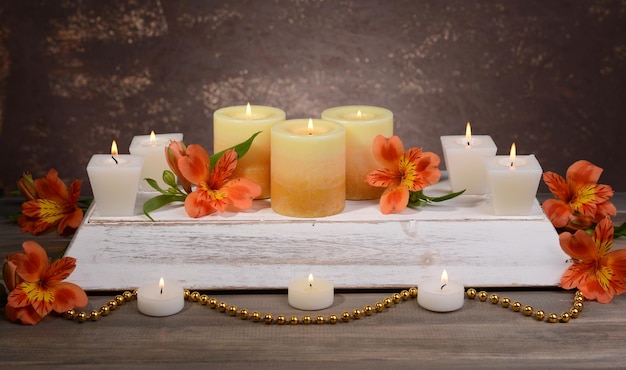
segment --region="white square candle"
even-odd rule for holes
[[[484,157],[493,156],[497,153],[497,148],[491,137],[487,135],[477,135],[469,137],[460,136],[442,136],[441,141],[446,167],[453,192],[457,192],[465,189],[464,195],[479,195],[486,194],[487,190],[487,183],[483,160]]]
[[[488,176],[488,184],[491,194],[491,200],[495,215],[529,215],[535,200],[538,187],[542,174],[542,168],[534,155],[518,156],[512,161],[510,156],[501,155],[488,158],[484,158],[484,163]]]
[[[131,142],[129,149],[130,154],[143,156],[144,160],[139,187],[140,191],[156,191],[143,179],[150,178],[156,180],[159,185],[162,189],[167,189],[169,186],[162,181],[163,170],[170,170],[166,160],[165,152],[165,148],[169,145],[170,141],[183,141],[183,133],[177,133],[155,134],[152,131],[151,135],[142,135],[134,136]]]
[[[143,156],[126,155],[94,154],[88,164],[87,171],[96,205],[96,209],[99,214],[103,216],[124,216],[133,215],[134,211],[143,162]],[[118,149],[115,145],[115,153]]]

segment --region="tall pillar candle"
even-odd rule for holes
[[[513,143],[510,156],[501,155],[483,159],[488,178],[488,183],[491,195],[491,201],[495,215],[528,215],[532,209],[542,174],[542,168],[534,155],[517,156],[515,153],[515,147]]]
[[[270,132],[272,125],[285,120],[286,116],[284,111],[274,107],[251,105],[246,106],[234,106],[218,109],[214,114],[214,151],[218,152],[236,145],[246,140],[256,132],[262,131],[254,140],[247,154],[238,161],[233,177],[244,177],[256,182],[261,186],[262,192],[259,198],[268,198],[270,194]]]
[[[339,213],[345,208],[345,128],[338,123],[321,120],[293,119],[274,125],[271,130],[271,205],[273,210],[282,215],[305,218],[329,216]]]
[[[375,199],[380,197],[385,188],[371,186],[365,180],[368,173],[380,167],[373,155],[372,147],[374,139],[378,134],[388,137],[393,136],[393,113],[388,109],[372,106],[354,105],[352,106],[342,106],[330,108],[322,112],[321,119],[342,124],[346,130],[346,199],[355,200]]]
[[[165,184],[162,178],[164,171],[169,169],[165,154],[165,149],[171,141],[183,141],[183,133],[177,133],[155,134],[153,130],[150,135],[142,135],[134,136],[131,142],[129,149],[130,154],[143,156],[144,160],[139,188],[142,191],[156,191],[144,179],[149,178],[154,179],[162,189],[167,189],[169,186]]]
[[[471,129],[468,122],[465,136],[441,136],[441,141],[446,167],[453,192],[457,192],[465,189],[465,195],[479,195],[486,194],[488,190],[485,170],[484,169],[483,158],[496,155],[497,147],[491,137],[487,135],[471,135]]]
[[[87,165],[87,171],[96,205],[96,211],[102,216],[126,216],[133,215],[134,211],[143,162],[143,157],[134,155],[119,155],[115,141],[112,143],[111,154],[94,154]]]

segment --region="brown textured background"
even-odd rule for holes
[[[83,193],[90,193],[85,167],[93,152],[106,153],[115,138],[124,153],[134,135],[156,132],[184,132],[186,142],[212,147],[212,113],[219,107],[248,103],[281,107],[290,118],[318,117],[326,107],[349,104],[370,104],[388,108],[395,113],[395,131],[407,145],[441,153],[439,135],[462,134],[467,121],[472,122],[475,134],[491,134],[503,155],[514,140],[520,154],[535,153],[543,168],[564,174],[567,167],[577,159],[586,159],[606,169],[600,181],[612,185],[616,191],[626,191],[626,177],[623,173],[625,156],[626,2],[598,0],[574,1],[372,1],[326,1],[292,0],[260,1],[95,1],[81,0],[43,1],[4,0],[0,6],[0,186],[5,192],[15,189],[15,182],[26,169],[38,177],[54,166],[65,180],[84,178]]]

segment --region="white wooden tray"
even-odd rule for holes
[[[138,196],[137,215],[123,218],[102,217],[98,215],[97,205],[92,205],[70,245],[66,254],[78,259],[77,267],[69,280],[88,290],[129,289],[152,281],[157,282],[161,276],[191,289],[285,289],[291,280],[312,274],[332,281],[336,288],[384,288],[416,286],[424,279],[439,278],[445,268],[451,279],[467,286],[485,287],[528,286],[556,286],[568,265],[559,245],[557,234],[536,201],[531,215],[511,217],[494,216],[487,196],[464,196],[418,209],[407,209],[400,214],[381,215],[377,201],[348,201],[344,213],[317,219],[300,219],[281,216],[272,211],[268,200],[255,201],[253,208],[239,213],[214,214],[197,220],[187,217],[181,204],[165,207],[151,214],[157,222],[149,221],[140,211],[144,200],[155,195],[143,193]],[[436,196],[450,191],[446,181],[427,189],[426,194]]]

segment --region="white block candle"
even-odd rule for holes
[[[167,163],[165,153],[165,149],[171,141],[183,141],[183,133],[177,133],[155,134],[153,130],[150,135],[142,135],[134,136],[131,142],[129,149],[130,154],[143,156],[144,160],[139,188],[142,191],[156,191],[144,179],[149,178],[156,180],[159,186],[163,189],[170,187],[164,183],[162,179],[163,171],[171,169]]]
[[[342,124],[346,130],[346,199],[352,200],[378,199],[385,189],[380,187],[374,187],[365,182],[366,174],[382,166],[374,159],[372,147],[374,139],[378,134],[388,137],[393,136],[393,113],[387,109],[373,106],[354,105],[329,108],[322,112],[321,119]]]
[[[334,286],[329,281],[321,279],[315,279],[311,273],[308,278],[295,280],[288,285],[288,302],[290,306],[302,310],[319,310],[332,306],[334,299]]]
[[[502,155],[483,159],[487,173],[489,189],[491,194],[491,201],[495,215],[528,215],[532,208],[535,199],[542,173],[542,168],[534,155],[517,156],[515,152],[515,143],[511,148],[511,152],[509,156]]]
[[[441,280],[431,280],[418,284],[418,304],[422,307],[431,311],[440,312],[448,312],[458,310],[463,306],[465,293],[464,288],[461,284],[453,282],[449,282],[446,270],[444,270],[441,277]]]
[[[273,126],[271,132],[271,207],[275,212],[286,216],[306,218],[330,216],[342,212],[345,206],[345,130],[343,126],[334,122],[319,120],[296,119],[282,122]]]
[[[125,155],[119,155],[115,141],[113,142],[110,155],[100,154],[93,155],[88,164],[87,171],[96,205],[96,211],[102,216],[124,216],[133,215],[134,211],[143,162],[143,156]]]
[[[251,147],[244,157],[239,160],[232,178],[244,177],[256,182],[261,186],[262,192],[258,199],[270,198],[270,172],[270,132],[272,125],[285,120],[286,116],[285,111],[273,107],[253,105],[248,104],[247,106],[234,106],[222,108],[215,111],[213,119],[214,145],[214,151],[218,152],[236,145],[246,140],[256,132],[262,131],[254,140]]]
[[[183,288],[168,281],[166,285],[162,277],[157,285],[156,282],[139,287],[137,291],[137,306],[139,311],[145,315],[159,317],[172,315],[181,311],[184,306],[184,292]]]
[[[483,158],[496,155],[497,148],[491,137],[487,135],[471,135],[471,128],[468,122],[465,136],[440,136],[446,167],[453,192],[457,192],[465,189],[464,195],[479,195],[486,194],[488,190],[486,175],[484,167]]]

